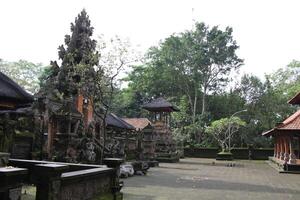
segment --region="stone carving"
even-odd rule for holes
[[[12,200],[20,200],[21,198],[21,189],[23,188],[20,187],[18,188],[10,189],[9,192],[9,199]]]

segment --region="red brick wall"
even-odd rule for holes
[[[82,113],[83,113],[83,103],[84,99],[82,94],[79,94],[77,97],[76,107],[79,112]]]
[[[87,122],[90,123],[93,119],[93,101],[90,99],[89,98],[87,110],[88,111],[87,116]]]

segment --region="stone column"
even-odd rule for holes
[[[57,130],[57,127],[55,123],[56,123],[54,119],[52,119],[52,118],[48,120],[48,134],[47,139],[48,137],[47,146],[47,150],[48,158],[50,159],[52,156],[53,140]]]
[[[277,147],[277,139],[275,136],[274,141],[274,158],[278,157],[277,156],[277,150],[278,152]]]
[[[120,191],[123,185],[121,183],[119,179],[120,173],[120,166],[124,161],[123,159],[115,158],[105,158],[104,160],[103,158],[103,163],[109,167],[110,168],[114,168],[115,170],[114,180],[112,184],[112,190],[114,195],[114,199],[116,199],[117,196],[120,195]]]
[[[69,167],[67,165],[49,164],[37,164],[39,165],[35,165],[34,172],[35,170],[34,174],[36,175],[37,181],[37,185],[36,183],[37,188],[36,195],[36,200],[58,200],[59,196],[61,181],[61,175],[62,173],[67,171]]]
[[[277,137],[276,141],[277,151],[276,158],[279,158],[280,156],[280,141],[278,137]]]
[[[284,150],[285,148],[284,153],[284,162],[287,163],[288,163],[289,159],[289,141],[288,137],[284,137]]]
[[[293,136],[289,136],[289,148],[290,150],[289,159],[288,163],[291,164],[296,164],[296,157],[294,153],[293,145],[292,144]]]
[[[279,159],[282,160],[284,160],[284,152],[285,150],[284,145],[284,141],[283,137],[280,137],[280,155]]]
[[[298,157],[296,158],[300,159],[300,135],[298,138]]]

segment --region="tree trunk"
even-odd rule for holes
[[[205,113],[206,109],[206,96],[207,90],[206,85],[203,90],[202,103],[202,110],[201,115],[203,115]]]
[[[105,151],[106,139],[106,116],[104,116],[104,118],[102,120],[102,125],[101,127],[103,135],[103,148],[101,148],[100,163],[101,164],[103,164],[104,155]],[[99,138],[101,142],[101,134],[99,134]]]
[[[193,113],[193,118],[192,119],[193,123],[195,123],[196,117],[197,102],[197,97],[198,95],[197,88],[195,88],[195,92],[194,101],[193,110],[192,115]]]

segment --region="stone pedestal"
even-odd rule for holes
[[[280,158],[280,160],[284,160],[284,152],[280,152],[279,160]]]
[[[119,178],[120,176],[120,166],[124,161],[123,159],[115,158],[106,158],[104,159],[103,160],[103,164],[107,165],[110,168],[114,168],[116,170],[115,175],[114,182],[112,187],[112,191],[114,195],[114,199],[117,199],[117,195],[118,196],[121,194],[120,191],[123,186],[123,182],[120,182]]]
[[[288,163],[291,164],[296,164],[297,160],[296,161],[296,157],[294,153],[292,153],[289,155],[289,159]]]
[[[290,155],[288,154],[290,153],[284,153],[284,162],[287,163],[288,163]]]
[[[124,161],[123,159],[117,158],[107,158],[103,159],[103,164],[104,164],[111,168],[119,168],[120,166]]]
[[[35,173],[37,176],[37,185],[36,183],[37,189],[36,196],[36,200],[56,200],[59,198],[59,194],[61,181],[61,174],[67,171],[70,168],[66,165],[54,164],[39,164],[35,166]]]

